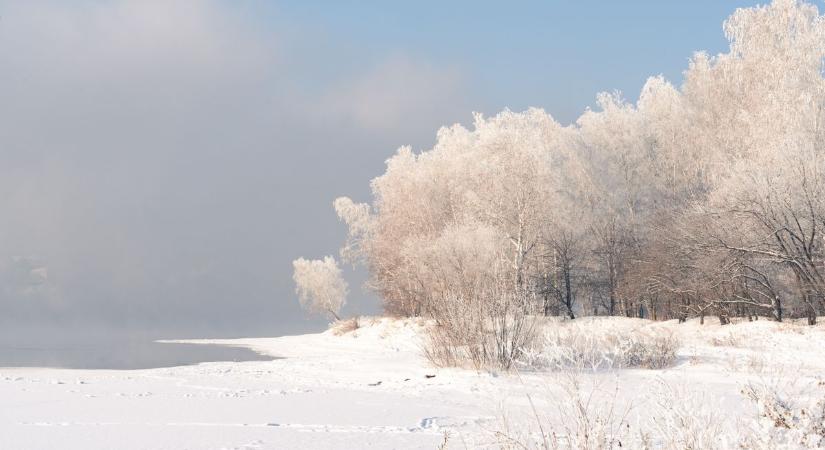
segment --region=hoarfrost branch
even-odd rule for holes
[[[293,279],[296,284],[296,292],[303,308],[312,314],[327,314],[336,320],[340,320],[339,313],[346,301],[348,286],[342,276],[336,260],[329,255],[320,260],[308,260],[301,258],[293,261],[294,272]]]

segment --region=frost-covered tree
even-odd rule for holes
[[[636,103],[625,101],[619,93],[599,94],[596,109],[586,111],[573,125],[563,126],[539,108],[516,113],[506,110],[490,118],[477,114],[471,127],[455,125],[439,129],[434,147],[419,152],[404,146],[388,160],[385,173],[371,181],[372,199],[362,204],[343,197],[334,202],[339,217],[348,225],[349,235],[341,254],[346,261],[365,265],[370,274],[368,286],[380,295],[389,314],[432,316],[441,327],[441,341],[473,353],[469,359],[506,364],[528,315],[618,314],[666,319],[716,315],[724,324],[730,316],[808,317],[812,324],[825,310],[825,78],[825,21],[815,6],[798,0],[775,0],[768,5],[736,10],[722,27],[731,47],[720,55],[694,54],[678,87],[658,75],[647,80]]]
[[[329,255],[320,260],[308,260],[300,258],[293,261],[293,279],[296,285],[296,290],[301,306],[310,313],[317,314],[328,314],[336,320],[340,320],[339,314],[346,301],[348,286],[342,276],[336,260]]]
[[[812,324],[825,309],[825,285],[823,281],[823,253],[821,236],[825,209],[821,199],[825,197],[825,130],[823,126],[825,99],[825,80],[822,75],[825,52],[825,22],[815,6],[791,0],[776,0],[771,5],[739,10],[725,23],[725,31],[731,42],[731,52],[714,58],[698,56],[686,77],[686,95],[700,114],[693,115],[705,131],[708,146],[714,149],[720,163],[718,181],[705,207],[714,219],[713,240],[731,253],[761,266],[757,278],[774,287],[769,294],[775,317],[782,317],[776,293],[790,278],[798,300]],[[793,276],[784,276],[783,269]]]
[[[570,208],[572,188],[577,185],[570,181],[584,171],[576,165],[576,157],[565,144],[569,133],[543,111],[535,109],[522,113],[504,112],[489,120],[477,114],[473,131],[458,125],[440,130],[437,143],[432,150],[416,154],[408,147],[403,147],[387,163],[387,172],[372,182],[374,200],[371,205],[356,204],[345,197],[334,202],[340,217],[349,224],[350,238],[342,253],[349,259],[363,261],[371,271],[370,285],[384,297],[389,312],[400,314],[425,314],[431,302],[443,296],[445,287],[455,280],[443,278],[445,273],[456,273],[452,268],[422,263],[421,251],[439,241],[449,248],[446,240],[457,227],[466,230],[479,227],[494,231],[498,237],[496,251],[506,262],[507,270],[499,274],[507,279],[512,291],[525,290],[536,254],[545,240],[549,219],[555,216],[564,217]]]

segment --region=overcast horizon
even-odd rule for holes
[[[618,90],[634,101],[647,77],[660,74],[678,85],[694,50],[715,54],[728,48],[720,24],[737,7],[755,5],[755,1],[669,3],[525,2],[521,8],[498,9],[491,4],[421,2],[390,7],[380,2],[323,2],[86,0],[77,2],[0,0],[0,210],[0,339],[83,339],[103,333],[174,337],[260,336],[300,333],[323,329],[326,319],[305,317],[294,294],[291,261],[298,257],[319,258],[339,247],[346,234],[331,205],[337,196],[369,200],[369,180],[383,172],[384,162],[403,144],[418,150],[432,146],[439,126],[472,121],[473,110],[490,116],[506,108],[519,111],[535,105],[566,125],[595,103],[597,92]],[[376,298],[361,289],[365,274],[346,268],[351,291],[345,315],[377,313]]]

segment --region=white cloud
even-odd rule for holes
[[[386,59],[363,73],[356,79],[338,84],[322,101],[323,108],[328,114],[367,130],[386,132],[390,130],[396,131],[412,122],[430,121],[434,117],[446,119],[456,116],[457,112],[468,115],[465,105],[461,71],[455,67],[440,68],[426,61],[397,56]]]

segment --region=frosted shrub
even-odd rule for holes
[[[560,395],[554,397],[560,424],[550,423],[536,411],[535,416],[536,421],[534,429],[518,430],[508,427],[496,433],[499,446],[504,449],[580,450],[578,449],[599,450],[626,448],[632,443],[639,444],[644,439],[630,423],[628,419],[631,407],[620,405],[617,400],[619,385],[618,378],[584,378],[572,373],[560,375],[556,383],[561,389]],[[629,448],[644,448],[637,446]]]
[[[752,448],[745,445],[739,446],[738,442],[746,442],[742,436],[729,432],[727,419],[704,394],[685,388],[675,388],[660,380],[651,393],[649,415],[644,411],[635,411],[632,403],[626,404],[617,399],[621,386],[617,376],[612,389],[604,389],[604,377],[571,373],[567,373],[557,381],[562,390],[562,396],[554,396],[554,402],[558,409],[558,422],[550,422],[536,414],[536,425],[529,431],[508,429],[496,433],[502,449],[559,449],[570,450],[589,449],[600,450],[629,448],[651,450],[719,450],[735,448]]]
[[[749,430],[742,443],[743,448],[762,449],[804,449],[825,448],[825,396],[820,391],[818,399],[813,401],[808,407],[798,407],[774,389],[764,386],[757,386],[749,385],[743,391],[744,395],[756,403],[759,413],[758,425],[753,429]]]
[[[755,403],[756,411],[740,426],[706,395],[688,386],[673,386],[660,379],[651,390],[647,411],[633,411],[632,407],[623,408],[614,393],[602,389],[597,377],[574,372],[565,372],[559,379],[562,395],[552,397],[558,409],[559,422],[551,422],[535,413],[536,421],[532,426],[526,425],[520,430],[509,427],[496,433],[501,449],[617,449],[621,448],[671,450],[697,449],[708,450],[738,449],[759,450],[792,450],[825,448],[825,395],[822,391],[825,382],[819,381],[817,396],[807,389],[792,395],[781,394],[775,387],[747,385],[741,393]],[[629,420],[632,412],[641,412],[646,418],[639,416],[639,420]],[[616,378],[615,393],[621,386]],[[805,406],[791,402],[791,397]]]
[[[471,300],[456,296],[449,295],[435,307],[432,314],[437,323],[429,329],[424,348],[425,355],[433,365],[460,367],[469,365],[476,369],[489,368],[509,369],[515,361],[520,349],[532,345],[534,333],[534,319],[523,312],[523,307],[518,297],[504,293],[503,295]]]
[[[734,334],[730,332],[726,334],[719,336],[713,336],[710,341],[713,346],[720,347],[742,347],[742,343],[740,337],[734,335]]]
[[[563,428],[551,433],[549,440],[550,448],[555,449],[591,449],[595,450],[621,448],[625,446],[635,438],[627,418],[630,408],[622,410],[616,402],[616,394],[620,388],[616,379],[615,389],[610,392],[601,392],[604,397],[602,401],[592,401],[595,393],[601,391],[601,387],[597,381],[591,386],[584,387],[580,379],[574,377],[561,384],[565,393],[565,399],[559,413],[565,418]]]
[[[700,391],[683,386],[672,386],[660,380],[653,392],[655,400],[654,412],[644,432],[648,441],[656,444],[651,447],[667,450],[700,449],[704,450],[735,448],[735,437],[725,434],[725,417],[713,403]]]
[[[334,335],[339,336],[356,331],[358,329],[361,327],[360,320],[361,319],[357,316],[347,319],[337,320],[330,325],[329,329]]]
[[[679,347],[679,341],[671,334],[648,334],[639,332],[629,335],[619,339],[618,346],[617,359],[621,367],[631,367],[653,369],[661,369],[670,366],[676,359],[676,353]]]
[[[545,334],[544,339],[538,342],[538,346],[524,349],[519,360],[521,367],[532,369],[548,369],[555,370],[575,368],[593,370],[600,370],[614,368],[637,368],[660,369],[670,365],[676,360],[676,353],[680,345],[678,340],[670,333],[663,330],[631,330],[627,331],[603,330],[595,326],[561,325]]]

